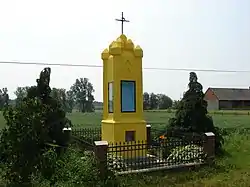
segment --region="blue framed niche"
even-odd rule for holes
[[[131,113],[136,112],[136,82],[134,81],[126,80],[122,80],[121,83],[120,87],[121,89],[121,112],[124,113]]]

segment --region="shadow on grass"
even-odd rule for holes
[[[158,171],[147,173],[136,174],[119,177],[118,178],[120,186],[157,186],[161,185],[166,184],[169,186],[176,186],[177,184],[181,184],[190,182],[195,181],[200,181],[205,178],[208,179],[222,173],[226,173],[231,169],[228,166],[219,161],[228,157],[231,157],[231,154],[225,151],[223,155],[219,158],[216,159],[215,163],[209,166],[208,165],[204,165],[187,168],[183,168],[172,170]]]
[[[156,172],[144,174],[136,174],[128,176],[124,176],[119,179],[121,186],[140,186],[151,185],[168,184],[168,186],[172,186],[178,184],[184,183],[204,178],[208,178],[212,177],[217,174],[220,173],[226,172],[226,169],[222,166],[215,165],[214,167],[209,167],[205,166],[204,168],[188,170],[189,171],[166,171]]]
[[[231,158],[232,156],[228,151],[223,148],[221,149],[223,150],[218,151],[216,157],[216,159],[217,161],[223,159],[227,158]],[[222,144],[224,148],[224,146],[226,145]]]

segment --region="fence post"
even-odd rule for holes
[[[146,130],[147,136],[146,134],[147,138],[146,136],[147,140],[147,143],[150,147],[152,139],[151,134],[151,126],[152,125],[148,124],[146,126]]]
[[[67,128],[63,128],[64,138],[68,144],[69,140],[70,141],[72,129],[69,127]]]
[[[95,154],[99,168],[100,173],[101,177],[101,178],[105,178],[105,174],[107,173],[107,156],[108,146],[108,142],[106,141],[97,141],[93,142],[95,143]]]
[[[205,134],[205,141],[203,145],[204,152],[207,154],[207,160],[209,164],[212,164],[214,160],[215,156],[215,134],[212,132],[208,132],[206,133]]]

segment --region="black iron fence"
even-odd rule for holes
[[[74,136],[89,143],[94,144],[94,141],[100,141],[101,139],[101,127],[96,127],[94,128],[79,128],[73,129],[72,134]],[[150,141],[155,142],[159,141],[162,134],[169,134],[169,132],[163,130],[154,128],[154,126],[167,125],[165,124],[159,123],[158,125],[158,123],[153,125],[152,126],[149,133],[150,133]],[[240,134],[244,133],[248,133],[250,130],[250,128],[238,127],[229,127],[225,128],[220,128],[222,135],[227,135],[233,133],[240,133]],[[180,136],[187,137],[191,137],[191,139],[196,138],[197,138],[197,135],[193,133],[182,133],[180,134],[176,134],[173,136]],[[199,135],[198,138],[199,140]]]
[[[137,170],[167,167],[170,167],[178,165],[191,164],[201,164],[205,162],[206,158],[206,154],[203,148],[204,147],[205,139],[202,138],[198,140],[187,141],[183,139],[177,138],[168,138],[158,141],[154,141],[150,144],[146,142],[141,141],[135,142],[126,142],[111,144],[108,145],[107,156],[107,161],[108,169],[117,172],[128,172]]]
[[[214,143],[215,139],[214,135],[198,135],[194,133],[167,133],[167,136],[161,136],[154,138],[150,134],[147,141],[112,143],[104,141],[101,141],[101,128],[84,128],[82,129],[73,129],[72,134],[72,138],[84,149],[95,151],[96,156],[99,161],[101,173],[106,173],[107,169],[120,174],[127,173],[150,170],[166,169],[173,167],[183,167],[192,165],[203,164],[207,158],[213,157],[214,153]],[[148,128],[149,132],[150,133],[150,128]]]
[[[95,128],[83,128],[73,129],[72,134],[72,136],[76,137],[76,138],[81,140],[82,141],[83,141],[92,145],[94,145],[95,140],[96,141],[100,141],[101,139],[101,128],[97,128],[99,127]]]
[[[120,174],[163,169],[169,169],[177,167],[184,167],[193,165],[202,164],[214,157],[215,136],[210,133],[200,135],[193,133],[181,133],[177,132],[173,133],[165,132],[165,136],[160,136],[162,132],[158,131],[154,131],[154,129],[148,128],[149,132],[147,136],[149,137],[147,142],[143,141],[131,142],[112,143],[103,141],[99,142],[95,142],[101,140],[101,127],[91,128],[73,129],[72,134],[73,139],[80,143],[83,148],[94,151],[98,161],[101,173],[106,173],[108,169]],[[227,135],[233,133],[250,133],[250,128],[221,128],[220,130],[223,135]]]

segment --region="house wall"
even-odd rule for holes
[[[218,100],[207,100],[207,110],[219,110],[219,104]]]
[[[250,101],[243,101],[244,105],[244,109],[249,110],[250,108]]]
[[[219,102],[219,110],[232,110],[233,108],[233,101],[230,101],[222,100],[220,101]]]
[[[238,101],[219,101],[219,108],[222,110],[249,110],[250,108],[250,101],[240,101],[236,100]]]
[[[207,104],[207,109],[210,110],[219,110],[219,103],[218,99],[211,89],[208,89],[205,94],[204,98],[207,102],[208,106]]]

